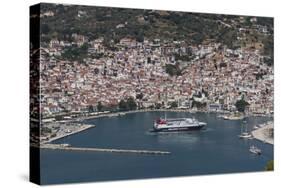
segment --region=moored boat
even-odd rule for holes
[[[223,116],[223,119],[226,120],[240,120],[244,119],[244,116],[240,115],[227,115]]]
[[[245,139],[251,139],[252,137],[252,135],[251,134],[247,132],[244,132],[240,134],[239,137]]]
[[[240,133],[239,138],[244,139],[253,139],[253,136],[248,132],[247,127],[247,121],[243,121],[243,124],[241,126],[241,135]]]
[[[252,153],[259,155],[261,155],[262,152],[261,149],[260,149],[257,147],[252,145],[252,147],[251,145],[249,151]]]

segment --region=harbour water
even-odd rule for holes
[[[238,138],[241,128],[242,120],[229,121],[218,118],[216,113],[205,113],[166,112],[168,118],[185,117],[194,117],[199,120],[207,123],[206,129],[199,131],[176,133],[154,133],[150,132],[154,120],[160,116],[164,116],[164,112],[139,112],[116,117],[107,117],[89,120],[84,123],[97,125],[95,128],[52,142],[55,143],[67,143],[77,147],[87,147],[129,149],[160,150],[172,152],[170,155],[143,155],[128,153],[113,153],[91,152],[67,151],[41,149],[41,180],[42,184],[70,183],[74,182],[132,179],[163,177],[212,174],[263,171],[267,162],[273,159],[273,146],[256,140],[242,140]],[[246,118],[249,132],[254,125],[262,123],[273,119],[266,117],[251,117]],[[262,151],[262,155],[258,156],[249,152],[249,147],[256,144]]]

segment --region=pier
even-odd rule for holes
[[[164,155],[171,154],[171,152],[165,151],[147,150],[136,150],[122,149],[98,148],[90,148],[78,147],[74,147],[63,144],[41,144],[40,147],[40,149],[54,149],[59,150],[76,151],[95,152],[100,152],[119,153],[130,153],[139,154],[158,155]]]
[[[266,143],[273,145],[274,144],[274,140],[272,136],[270,136],[270,130],[273,130],[274,126],[273,128],[273,122],[268,122],[262,127],[260,127],[260,128],[253,131],[252,130],[252,134],[254,138],[263,142]]]
[[[45,141],[42,141],[41,144],[46,144],[54,141],[57,140],[73,135],[84,131],[95,127],[95,125],[85,125],[87,124],[80,126],[79,128],[68,133],[63,132],[63,133],[58,135],[55,137],[49,139]]]

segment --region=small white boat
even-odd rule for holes
[[[72,133],[72,131],[68,129],[64,131],[66,132],[64,133]]]
[[[221,114],[216,117],[220,118],[224,118],[225,115]]]
[[[259,127],[261,128],[265,126],[265,124],[260,124]]]
[[[67,143],[64,143],[60,145],[63,147],[70,147],[71,145]]]
[[[228,115],[223,116],[223,119],[226,120],[240,120],[244,119],[244,116],[240,115],[232,114]]]
[[[261,149],[257,148],[259,147],[254,146],[250,146],[249,152],[250,151],[252,153],[259,155],[261,155],[262,152]]]
[[[258,129],[259,128],[256,124],[253,128],[254,129]]]
[[[252,135],[251,134],[247,132],[244,132],[240,134],[239,137],[243,139],[251,139],[252,137]]]

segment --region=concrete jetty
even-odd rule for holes
[[[71,132],[67,133],[64,132],[63,134],[59,135],[58,135],[55,137],[51,138],[46,141],[41,142],[42,144],[46,144],[59,139],[64,138],[68,136],[70,136],[78,133],[95,127],[95,125],[87,125],[85,124],[81,126],[77,129]]]
[[[165,151],[147,150],[138,150],[120,149],[101,148],[90,148],[78,147],[74,147],[63,144],[41,144],[40,147],[40,149],[54,149],[61,150],[76,151],[95,152],[100,152],[119,153],[131,153],[140,154],[159,155],[166,155],[171,153],[172,152]]]
[[[274,144],[274,140],[272,136],[269,135],[270,130],[274,129],[273,128],[273,122],[270,122],[268,123],[264,126],[260,128],[253,131],[252,132],[253,137],[256,139],[266,143],[274,145],[272,144]]]

